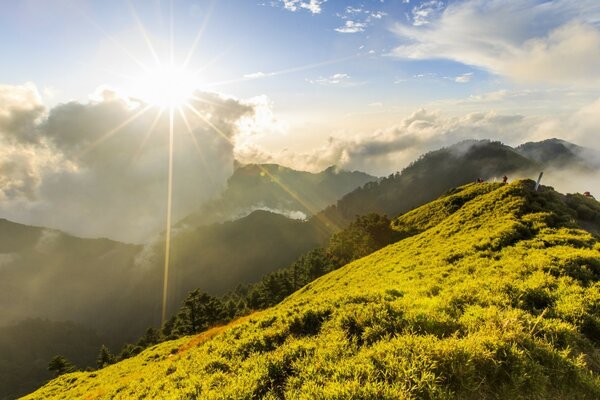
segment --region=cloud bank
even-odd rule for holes
[[[115,93],[105,89],[91,102],[69,102],[47,110],[41,102],[35,86],[28,84],[21,86],[0,86],[0,216],[20,222],[59,228],[78,235],[90,237],[104,236],[125,241],[142,241],[165,228],[169,119],[167,114],[140,102],[120,97]],[[211,93],[196,92],[197,99],[191,104],[198,114],[187,110],[185,120],[175,114],[173,212],[176,219],[184,216],[221,190],[233,167],[235,140],[241,129],[239,123],[244,120],[244,126],[252,126],[255,104]]]
[[[559,0],[541,2],[534,0],[467,0],[453,3],[444,8],[441,1],[429,1],[413,9],[411,23],[397,23],[393,29],[402,43],[391,52],[397,57],[413,59],[447,59],[482,68],[496,74],[504,76],[519,82],[542,82],[558,84],[585,84],[600,83],[600,2],[593,0],[583,0],[579,1]]]
[[[568,117],[560,116],[542,116],[504,115],[491,111],[470,113],[460,116],[448,116],[436,111],[421,109],[400,120],[396,125],[349,139],[345,138],[330,137],[325,145],[310,152],[300,153],[287,150],[279,153],[267,152],[256,146],[249,146],[236,153],[239,160],[246,161],[275,162],[296,168],[315,171],[334,165],[347,169],[356,169],[377,175],[385,175],[402,169],[422,153],[450,145],[466,139],[479,139],[500,140],[509,145],[515,146],[528,141],[536,141],[556,137],[571,141],[577,144],[599,150],[597,140],[600,123],[600,99]]]

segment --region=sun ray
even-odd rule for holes
[[[112,69],[107,68],[103,67],[99,67],[91,63],[81,62],[83,61],[77,61],[77,64],[89,70],[95,70],[99,72],[104,72],[127,81],[134,81],[136,78],[136,76],[122,73],[123,72],[118,72]]]
[[[146,106],[133,115],[128,118],[116,127],[110,130],[97,139],[76,155],[76,158],[80,158],[87,154],[95,148],[100,144],[114,135],[138,118],[151,108],[151,105],[146,105]]]
[[[161,116],[164,112],[164,108],[162,108],[158,110],[157,114],[152,123],[150,127],[146,133],[138,149],[132,158],[132,162],[137,161],[141,155],[142,151],[159,121]]]
[[[195,147],[199,155],[202,159],[204,162],[204,157],[202,153],[202,151],[190,125],[188,120],[183,111],[181,108],[177,108],[183,121],[185,125]]]
[[[78,7],[79,13],[107,39],[113,44],[126,54],[129,58],[143,70],[147,72],[149,69],[145,64],[136,57],[125,47],[117,40],[106,32],[98,23],[80,8]]]
[[[187,118],[184,111],[180,108],[178,108],[181,117],[191,138],[198,155],[205,169],[208,170],[209,166],[195,135]],[[207,177],[210,181],[211,184],[215,185],[215,179],[213,174],[208,173]]]
[[[187,67],[193,56],[195,52],[197,47],[201,40],[205,30],[208,25],[208,23],[213,11],[215,3],[215,0],[210,2],[209,8],[204,18],[201,26],[187,55],[182,65],[183,70]]]
[[[207,62],[195,71],[192,75],[192,76],[196,77],[198,76],[208,68],[214,64],[222,58],[231,51],[231,49],[235,46],[231,45],[230,46]]]
[[[225,106],[198,96],[194,95],[193,94],[190,98],[190,100],[194,100],[199,102],[211,105],[218,108],[225,108]]]
[[[160,66],[160,60],[153,46],[149,36],[142,23],[138,15],[132,2],[129,0],[127,2],[129,6],[132,16],[135,21],[138,28],[143,38],[157,65]]]
[[[360,57],[360,55],[355,55],[353,56],[346,57],[315,63],[313,63],[301,66],[289,68],[271,72],[258,75],[251,77],[246,77],[211,83],[204,86],[209,88],[247,81],[251,80],[262,79],[270,77],[308,70],[317,68],[346,61]]]
[[[308,202],[303,199],[295,192],[267,170],[263,165],[256,164],[259,169],[277,185],[300,204],[314,216],[328,229],[332,231],[341,230],[341,227],[336,223],[320,213],[321,210],[315,208]],[[233,146],[236,144],[224,133],[191,105],[187,104],[188,108],[208,125],[217,133],[226,140]]]
[[[170,57],[170,66],[173,67],[174,65],[174,5],[173,0],[170,0],[170,30],[169,28],[170,33],[169,37]]]
[[[174,129],[173,118],[174,111],[172,107],[169,111],[169,145],[168,150],[169,154],[168,159],[168,174],[167,197],[167,214],[166,221],[165,244],[164,270],[163,277],[163,292],[162,301],[161,324],[162,326],[166,322],[166,318],[168,295],[169,274],[170,256],[171,245],[172,203],[173,181],[173,151]]]

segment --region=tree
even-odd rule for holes
[[[161,340],[161,335],[160,331],[152,327],[147,329],[146,333],[138,340],[137,345],[146,348],[155,344],[159,343]]]
[[[57,377],[66,373],[76,372],[76,367],[69,361],[64,357],[60,355],[56,355],[49,363],[48,368],[49,371],[54,372],[56,377]]]
[[[96,361],[99,369],[103,368],[108,365],[112,364],[116,362],[116,360],[115,356],[111,354],[109,350],[106,346],[102,345]]]
[[[119,360],[123,360],[134,356],[142,352],[143,348],[137,345],[131,344],[125,344],[122,348],[119,354],[118,358]]]
[[[386,216],[372,213],[367,215],[357,217],[346,229],[332,236],[327,249],[328,254],[332,257],[335,262],[344,265],[352,261],[363,257],[393,242],[398,239],[398,235],[390,226],[390,221]]]
[[[183,306],[178,313],[175,321],[174,332],[180,336],[198,333],[223,321],[225,314],[225,307],[221,300],[197,289],[189,294],[185,301]]]

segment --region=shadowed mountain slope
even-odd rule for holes
[[[94,331],[71,322],[59,322],[37,319],[30,319],[5,327],[0,327],[0,389],[0,400],[12,400],[29,392],[34,388],[53,378],[54,374],[48,371],[48,362],[57,354],[61,354],[81,368],[96,366],[96,355],[103,342]]]
[[[202,334],[157,345],[130,359],[94,372],[69,373],[55,380],[26,398],[151,398],[155,397],[200,398],[300,398],[447,399],[596,399],[600,397],[600,238],[581,228],[581,221],[597,229],[600,225],[600,203],[580,195],[564,196],[548,188],[534,193],[532,181],[521,181],[506,185],[498,183],[468,184],[435,201],[396,218],[393,226],[407,238],[313,281],[275,307]]]
[[[131,290],[144,276],[132,268],[136,254],[141,250],[142,246],[126,244],[106,239],[81,239],[56,230],[23,225],[0,219],[0,306],[2,310],[0,324],[6,324],[26,318],[40,318],[56,320],[71,319],[95,328],[103,327],[104,333],[117,331],[127,332],[129,328],[122,326],[133,311],[129,305],[133,302]],[[122,304],[115,309],[114,304]],[[100,313],[104,309],[112,311]]]
[[[257,209],[270,210],[295,218],[309,217],[326,207],[332,204],[344,195],[368,182],[378,179],[363,172],[339,170],[332,166],[318,173],[312,173],[304,171],[298,171],[275,164],[250,164],[237,167],[233,174],[228,180],[226,189],[219,198],[203,205],[199,211],[183,219],[179,224],[195,226],[230,220],[242,217]]]

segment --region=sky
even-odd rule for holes
[[[174,114],[173,200],[174,218],[180,218],[220,192],[233,168],[233,162],[275,162],[299,169],[318,171],[331,165],[383,175],[400,170],[424,152],[468,138],[499,140],[510,145],[556,137],[597,149],[600,117],[600,3],[596,0],[456,0],[366,0],[362,1],[310,0],[23,0],[2,2],[0,28],[0,216],[20,222],[55,227],[86,237],[104,236],[135,242],[147,240],[163,223],[164,193],[168,178],[169,114]]]

